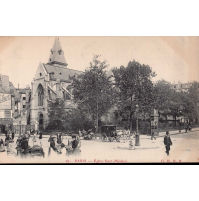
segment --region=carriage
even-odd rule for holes
[[[118,134],[117,136],[116,127],[115,125],[105,125],[101,127],[102,142],[103,141],[107,141],[107,140],[111,142],[115,140],[118,142],[120,142],[120,137]]]

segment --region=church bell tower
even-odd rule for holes
[[[68,65],[66,62],[64,54],[64,51],[62,49],[61,44],[58,37],[56,37],[55,40],[53,47],[50,51],[51,52],[48,62],[48,64],[56,64],[61,65],[65,67]]]

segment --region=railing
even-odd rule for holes
[[[32,130],[30,129],[35,129],[35,125],[13,125],[12,127],[12,131],[13,130],[15,134],[22,134],[27,133],[25,132]]]

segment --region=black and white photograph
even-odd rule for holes
[[[30,163],[34,162],[43,163],[136,163],[199,162],[199,73],[197,69],[199,63],[199,37],[132,37],[63,37],[55,36],[53,37],[0,37],[0,163]]]

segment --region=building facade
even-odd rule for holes
[[[12,82],[9,81],[9,77],[6,75],[0,75],[0,131],[3,132],[8,129],[12,127],[14,123],[22,117],[20,116],[24,116],[24,112],[25,112],[27,103],[23,101],[28,93],[27,89],[16,89],[12,83]],[[25,124],[27,124],[27,116],[24,117]]]
[[[189,88],[191,87],[193,83],[189,82],[188,83],[184,83],[178,82],[177,84],[173,83],[172,85],[172,89],[173,89],[177,92],[188,92]]]
[[[67,68],[67,63],[65,59],[64,52],[62,49],[61,44],[59,38],[55,38],[55,41],[53,47],[50,51],[50,55],[48,63],[39,63],[35,76],[31,84],[31,89],[30,112],[30,124],[35,125],[37,130],[38,126],[40,128],[45,128],[48,123],[48,111],[49,103],[57,98],[60,98],[64,100],[65,110],[68,110],[75,107],[72,100],[71,81],[70,77],[78,75],[84,72]]]

